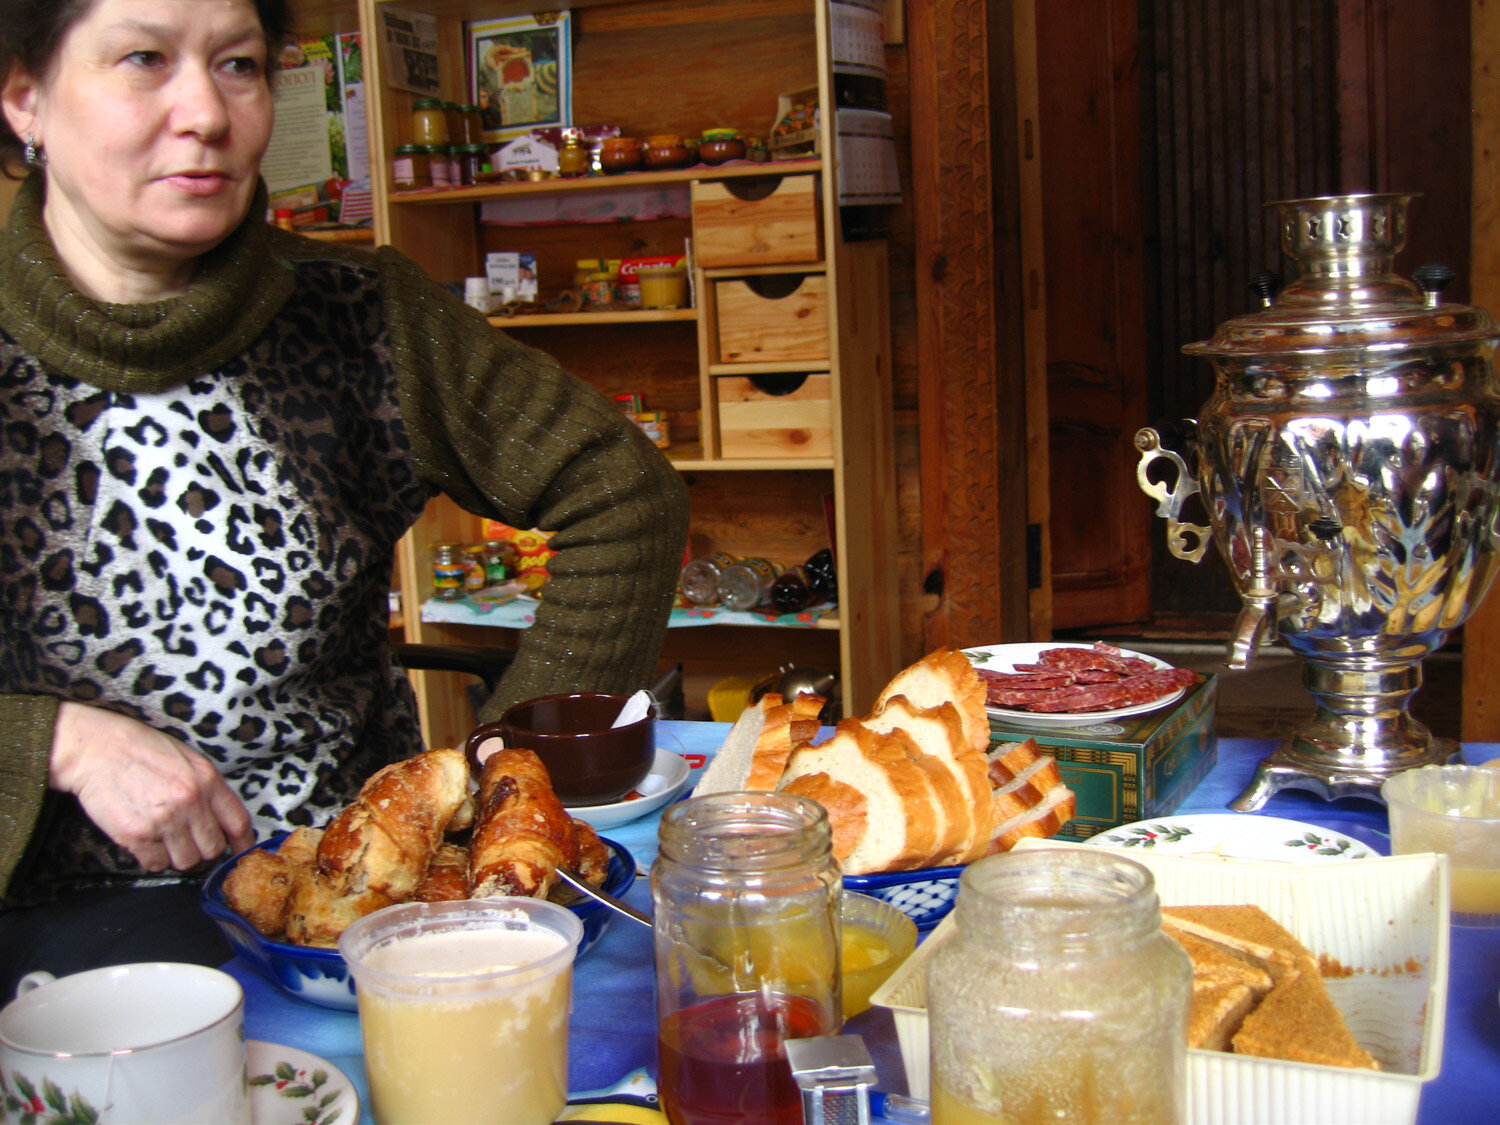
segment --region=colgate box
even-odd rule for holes
[[[1207,674],[1176,703],[1148,713],[1102,722],[1092,721],[1085,716],[1034,723],[991,714],[991,744],[1023,741],[1031,737],[1057,760],[1064,781],[1076,794],[1077,812],[1061,833],[1061,837],[1086,838],[1120,825],[1172,813],[1217,761],[1215,724],[1218,676]]]

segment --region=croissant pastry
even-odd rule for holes
[[[531,750],[506,748],[494,753],[485,761],[481,778],[477,819],[470,847],[469,888],[471,897],[478,898],[506,895],[544,897],[556,880],[556,867],[576,868],[579,860],[579,836],[571,818],[552,789],[549,775],[537,755]]]
[[[353,802],[330,822],[318,847],[317,871],[328,891],[337,896],[360,896],[371,891],[397,902],[410,898],[422,880],[447,828],[456,817],[463,821],[468,801],[469,772],[463,752],[455,749],[434,749],[380,769],[368,779]]]

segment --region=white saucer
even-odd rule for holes
[[[650,773],[635,790],[640,796],[604,805],[567,806],[569,814],[588,823],[597,829],[611,827],[630,822],[648,814],[663,806],[678,794],[689,779],[691,768],[685,759],[671,751],[658,747]]]
[[[253,1125],[351,1125],[359,1120],[359,1101],[356,1089],[343,1072],[319,1057],[292,1047],[249,1039],[246,1046],[252,1118]]]
[[[1195,855],[1246,860],[1304,862],[1374,858],[1379,854],[1351,836],[1296,820],[1248,814],[1224,813],[1169,816],[1126,824],[1088,838],[1086,844],[1171,855]]]

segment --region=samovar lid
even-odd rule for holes
[[[1431,264],[1414,271],[1415,284],[1394,273],[1394,259],[1406,243],[1408,206],[1415,194],[1374,193],[1282,200],[1266,204],[1279,212],[1281,250],[1296,266],[1297,276],[1278,292],[1279,278],[1268,272],[1257,276],[1251,286],[1262,296],[1263,309],[1224,321],[1209,340],[1188,344],[1182,350],[1189,355],[1236,357],[1298,353],[1327,357],[1335,353],[1453,346],[1500,339],[1500,330],[1486,309],[1440,302],[1440,291],[1455,275],[1445,267]]]

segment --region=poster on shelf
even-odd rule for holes
[[[303,65],[283,66],[271,76],[276,110],[271,137],[262,161],[261,173],[272,196],[297,188],[325,183],[334,175],[333,150],[327,107],[328,60],[314,60]],[[305,61],[304,45],[296,45],[296,59],[284,57],[283,61]]]
[[[434,16],[382,4],[376,6],[380,29],[384,77],[388,85],[423,96],[438,96],[440,92],[437,24]]]
[[[471,101],[479,107],[484,140],[500,142],[536,128],[571,125],[571,61],[570,16],[565,12],[548,12],[525,17],[470,22],[467,26],[469,89]]]

